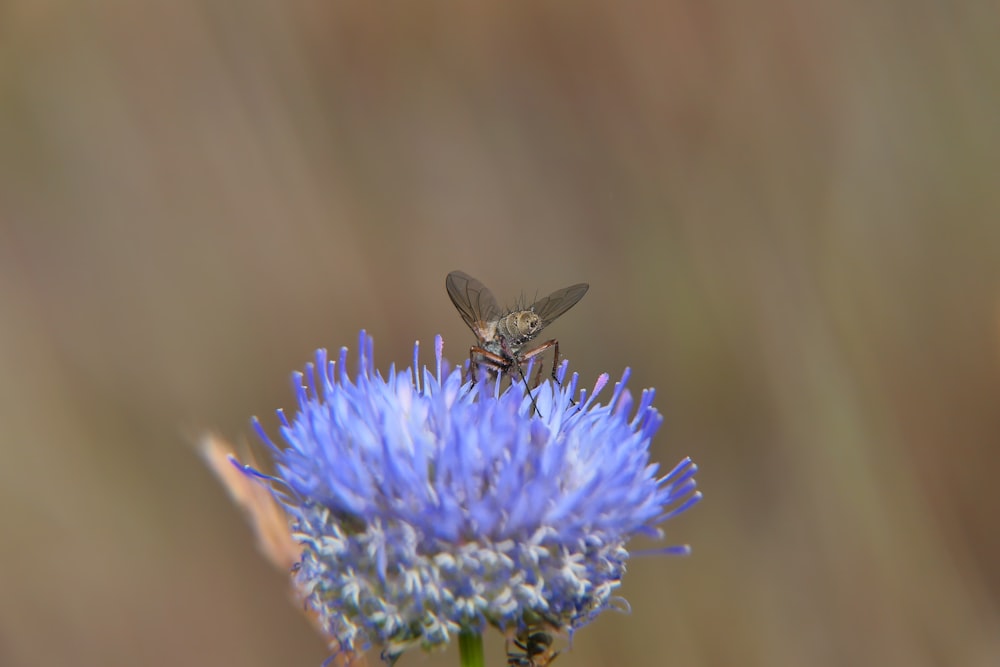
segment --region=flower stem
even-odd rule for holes
[[[480,633],[476,632],[462,632],[459,636],[460,662],[461,667],[484,667],[485,664],[482,637]]]

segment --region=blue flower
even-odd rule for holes
[[[294,380],[299,409],[290,419],[279,411],[284,446],[275,445],[255,419],[255,428],[271,448],[276,472],[270,477],[246,465],[245,473],[268,481],[290,518],[293,539],[302,550],[295,576],[298,588],[328,634],[347,652],[378,644],[392,657],[411,646],[441,647],[460,631],[480,632],[488,625],[517,635],[536,627],[571,633],[606,609],[625,603],[615,595],[629,557],[625,544],[637,534],[661,537],[657,526],[700,500],[693,477],[697,467],[686,458],[664,476],[649,458],[649,442],[663,419],[651,405],[654,391],[644,389],[637,405],[626,388],[628,369],[605,404],[597,400],[609,377],[602,374],[591,392],[577,391],[578,375],[565,382],[566,363],[559,370],[559,384],[544,381],[528,395],[523,383],[486,379],[471,385],[442,359],[442,339],[436,338],[436,368],[419,370],[417,346],[412,368],[382,376],[374,367],[372,338],[360,333],[358,371],[349,375],[346,348],[333,362],[322,349]],[[668,547],[656,553],[687,554],[687,547]]]

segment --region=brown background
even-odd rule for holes
[[[354,345],[359,327],[374,333],[379,367],[408,362],[411,342],[444,333],[451,358],[461,358],[471,338],[445,296],[443,276],[456,267],[482,278],[504,301],[587,280],[592,292],[551,329],[585,379],[633,365],[635,387],[656,386],[665,421],[654,454],[667,465],[688,454],[700,463],[704,503],[668,527],[670,540],[694,545],[690,560],[635,560],[624,586],[633,614],[607,614],[581,633],[561,665],[1000,665],[998,487],[1000,427],[1000,14],[990,2],[490,2],[230,1],[94,2],[12,0],[0,9],[0,665],[318,665],[327,653],[285,595],[285,579],[255,554],[251,533],[189,444],[208,427],[238,441],[249,437],[248,417],[293,405],[287,377],[320,346]],[[407,655],[400,665],[456,665],[452,652]],[[502,664],[501,641],[489,636],[489,664]]]

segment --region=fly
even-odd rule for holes
[[[512,651],[508,644],[507,651],[507,661],[508,667],[546,667],[553,662],[560,652],[552,650],[552,636],[545,631],[533,631],[516,639],[512,642],[520,651]]]
[[[470,371],[474,383],[479,364],[494,372],[524,379],[522,366],[551,347],[554,354],[551,377],[556,381],[559,362],[559,342],[554,338],[534,346],[530,345],[543,329],[575,305],[589,289],[589,284],[579,283],[556,291],[536,301],[529,308],[517,308],[505,311],[500,308],[492,292],[476,279],[461,271],[453,271],[446,276],[446,287],[451,300],[467,325],[477,337],[478,343],[470,347]]]

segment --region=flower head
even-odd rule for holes
[[[357,373],[349,374],[346,348],[334,362],[323,349],[294,381],[299,407],[291,419],[279,411],[284,446],[274,445],[258,422],[255,427],[272,449],[276,471],[272,477],[245,466],[246,473],[268,481],[290,517],[293,538],[302,550],[295,577],[301,592],[327,632],[347,651],[379,643],[391,657],[413,645],[442,646],[460,631],[481,631],[487,624],[517,634],[538,626],[570,633],[619,601],[615,596],[629,556],[625,543],[637,533],[660,537],[658,525],[701,499],[694,482],[695,465],[687,458],[662,477],[649,458],[649,442],[663,419],[652,406],[653,390],[644,390],[636,406],[626,387],[627,369],[605,404],[597,400],[609,377],[602,375],[591,392],[577,390],[577,375],[565,383],[566,364],[558,371],[559,383],[545,382],[528,394],[522,382],[502,389],[500,381],[463,382],[461,369],[448,370],[439,336],[436,340],[436,368],[419,370],[415,347],[413,368],[383,376],[374,369],[372,339],[361,332]],[[687,553],[687,547],[669,547],[661,553]]]

